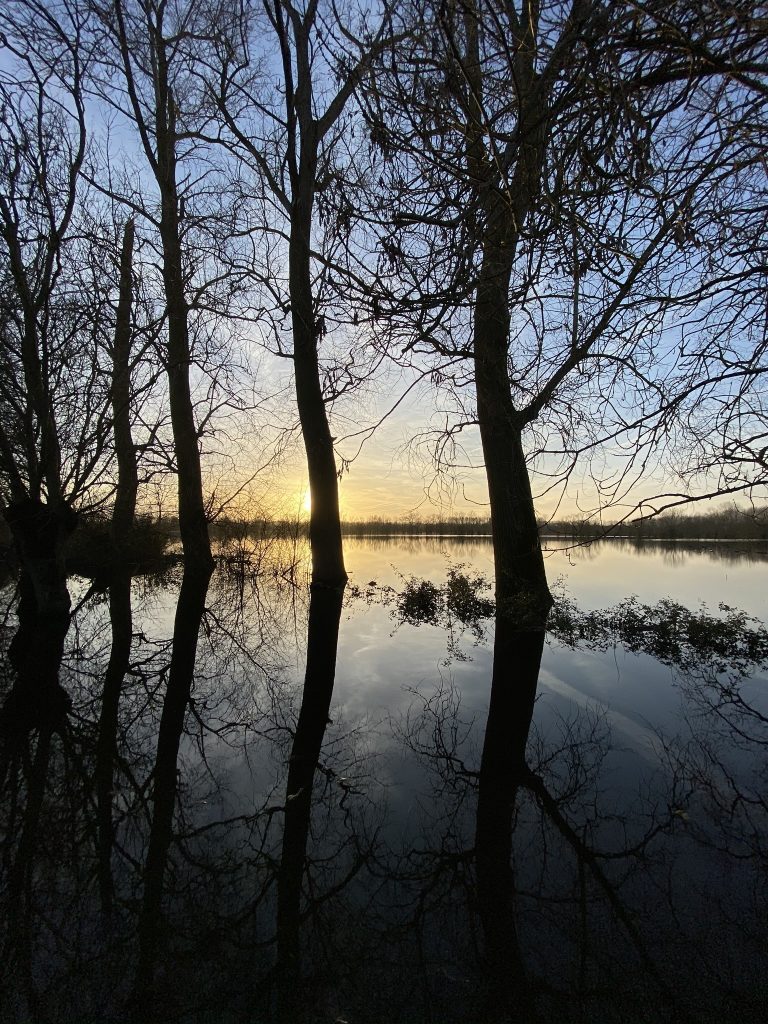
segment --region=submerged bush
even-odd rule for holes
[[[462,623],[470,625],[480,619],[492,617],[495,607],[494,602],[486,597],[480,596],[482,592],[490,589],[490,582],[481,574],[469,575],[462,571],[465,565],[456,565],[449,568],[445,594],[447,610],[456,616]]]
[[[417,580],[412,577],[407,581],[404,590],[398,595],[397,610],[403,621],[416,625],[423,623],[438,624],[441,603],[441,588],[427,580]]]

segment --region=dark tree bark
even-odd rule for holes
[[[293,357],[297,403],[306,453],[311,498],[310,529],[313,584],[334,587],[346,582],[341,532],[337,467],[320,376],[318,354],[319,333],[313,296],[310,246],[318,168],[318,149],[324,132],[329,130],[343,109],[343,104],[323,127],[315,117],[310,52],[316,9],[314,2],[303,19],[289,11],[298,77],[294,89],[288,54],[292,38],[280,3],[275,5],[275,26],[284,56],[284,73],[287,85],[286,100],[293,109],[288,109],[288,161],[291,191],[290,202],[289,287],[293,336]]]
[[[486,247],[475,309],[474,354],[477,409],[488,487],[493,539],[497,608],[520,629],[525,625],[543,628],[551,604],[529,476],[522,440],[522,423],[511,398],[507,374],[507,354],[509,319],[507,303],[511,264],[491,241]]]
[[[131,328],[133,288],[133,252],[135,231],[133,222],[131,218],[125,225],[121,252],[119,292],[113,347],[112,392],[113,427],[115,452],[118,469],[118,477],[111,523],[113,541],[118,544],[126,539],[133,529],[138,487],[138,473],[131,424],[131,377],[130,360],[132,333]]]
[[[33,729],[52,730],[60,727],[71,705],[70,699],[59,683],[59,672],[70,619],[70,598],[66,583],[64,545],[66,538],[74,528],[77,516],[63,503],[55,510],[43,502],[28,500],[10,505],[5,513],[20,560],[18,627],[9,649],[9,656],[17,676],[0,712],[0,730],[17,740]]]
[[[109,610],[112,637],[110,655],[104,679],[96,753],[95,780],[97,811],[98,877],[102,911],[111,912],[113,899],[112,852],[114,837],[112,813],[114,768],[117,751],[118,712],[124,677],[130,663],[132,635],[131,574],[121,551],[133,529],[138,487],[138,472],[131,426],[131,375],[130,360],[132,329],[134,221],[130,218],[125,225],[121,250],[119,292],[113,347],[112,386],[113,429],[118,475],[111,525],[115,557],[109,585]]]
[[[73,506],[87,482],[71,467],[81,458],[86,465],[99,444],[103,407],[89,403],[80,421],[76,412],[63,423],[62,409],[72,410],[76,401],[67,374],[71,360],[86,354],[87,378],[77,385],[91,390],[99,372],[88,332],[81,331],[78,302],[68,291],[82,169],[86,154],[87,124],[84,94],[93,43],[85,11],[78,5],[43,5],[18,1],[0,11],[0,35],[7,64],[3,73],[0,209],[0,254],[3,260],[2,377],[0,386],[0,467],[10,500],[4,515],[10,528],[20,567],[19,627],[9,652],[17,677],[1,711],[3,729],[19,739],[30,729],[51,730],[61,726],[70,702],[59,684],[59,669],[69,621],[70,601],[66,579],[65,546],[77,520]]]
[[[176,122],[174,99],[169,88],[164,44],[158,47],[158,62],[160,70],[157,126],[157,179],[161,195],[161,211],[160,230],[163,252],[163,275],[168,317],[167,367],[170,409],[178,478],[179,527],[186,561],[202,570],[213,565],[203,493],[198,432],[193,409],[190,386],[191,349],[189,335],[188,312],[183,271],[179,216],[179,198],[176,171]]]
[[[473,2],[468,2],[462,11],[466,48],[463,71],[468,83],[466,149],[468,171],[477,188],[485,226],[480,241],[482,259],[477,281],[474,308],[473,346],[477,411],[488,485],[494,548],[497,613],[516,618],[516,628],[543,628],[551,602],[541,550],[528,469],[522,442],[523,421],[514,406],[510,388],[508,362],[510,317],[509,289],[521,231],[539,190],[547,144],[547,93],[534,71],[534,24],[521,25],[514,58],[514,81],[517,92],[517,127],[510,185],[502,190],[497,155],[485,147],[484,82],[479,40],[479,14]]]
[[[283,308],[290,306],[296,398],[307,461],[311,501],[310,526],[313,583],[334,588],[346,581],[340,523],[338,470],[328,415],[328,404],[335,396],[324,388],[318,351],[324,331],[320,301],[327,284],[333,292],[332,271],[359,291],[359,277],[344,270],[344,259],[327,262],[312,251],[313,234],[325,232],[326,240],[333,236],[327,228],[318,228],[314,210],[318,199],[334,205],[334,186],[342,181],[344,166],[353,159],[342,139],[344,128],[342,119],[359,84],[383,46],[390,30],[388,5],[383,6],[376,35],[356,38],[353,17],[348,26],[339,7],[325,12],[315,0],[299,7],[284,0],[264,3],[264,11],[275,36],[281,63],[280,99],[274,104],[255,54],[262,53],[261,26],[256,19],[223,62],[214,88],[221,113],[231,135],[230,146],[255,175],[268,200],[285,216],[284,236],[288,242],[288,296]],[[335,85],[318,69],[326,60],[335,67]],[[267,291],[274,295],[276,283],[266,270]],[[262,225],[268,238],[276,225],[267,218]],[[349,234],[349,224],[338,229],[342,237]],[[331,249],[343,243],[334,237]]]
[[[310,270],[309,236],[311,229],[312,208],[311,194],[303,194],[294,204],[291,221],[290,264],[290,282],[294,352],[293,357],[297,403],[306,453],[311,500],[310,517],[310,541],[312,556],[312,579],[314,584],[331,587],[343,586],[347,576],[344,564],[340,517],[338,478],[334,449],[320,379],[317,346],[317,330],[314,317]],[[301,191],[310,193],[310,188]]]
[[[311,498],[310,521],[310,536],[313,582],[321,585],[334,586],[346,581],[341,532],[337,470],[331,434],[320,379],[317,348],[318,340],[311,281],[310,256],[310,240],[316,168],[316,143],[311,135],[305,142],[303,130],[299,173],[291,213],[289,271],[294,349],[293,357],[297,403],[306,453]]]

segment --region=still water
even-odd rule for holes
[[[768,623],[768,552],[764,546],[743,544],[633,544],[615,541],[574,548],[550,540],[546,556],[548,576],[558,596],[568,595],[583,611],[609,608],[632,595],[651,605],[666,597],[695,612],[704,604],[714,617],[721,615],[720,604],[734,607]],[[412,689],[432,693],[439,687],[452,687],[468,716],[481,720],[487,709],[493,634],[492,620],[486,620],[482,643],[457,624],[459,659],[450,655],[444,625],[402,624],[390,608],[349,601],[341,630],[334,705],[354,715],[406,714],[413,705]],[[652,759],[657,729],[677,730],[681,703],[679,671],[648,654],[628,652],[620,643],[603,652],[569,649],[551,638],[545,648],[539,680],[539,717],[552,711],[565,716],[586,709],[605,716],[618,743],[631,749],[633,755]],[[398,589],[409,576],[443,582],[451,565],[461,565],[492,580],[493,554],[490,541],[460,538],[396,539],[348,540],[345,551],[352,584],[364,588],[371,581]],[[764,676],[741,685],[757,700],[765,683]]]
[[[490,733],[511,735],[524,713],[514,702],[488,713],[494,642],[491,545],[485,538],[352,538],[344,545],[350,580],[341,610],[334,686],[310,713],[301,693],[307,661],[307,551],[281,542],[258,546],[246,539],[224,543],[198,628],[177,567],[131,580],[128,620],[116,589],[95,592],[87,579],[70,580],[74,612],[58,677],[73,702],[65,724],[45,737],[4,738],[2,776],[3,963],[3,1021],[243,1021],[392,1022],[764,1020],[768,850],[765,754],[768,747],[768,551],[750,544],[632,545],[617,541],[566,550],[550,541],[546,568],[559,599],[543,651],[524,763],[511,785],[480,761]],[[158,754],[170,731],[169,701],[185,644],[199,634],[192,686],[170,768]],[[104,725],[111,656],[120,635],[119,614],[132,639],[120,677],[116,722]],[[500,863],[477,800],[498,804],[511,845]],[[159,826],[162,778],[171,779],[167,837]],[[335,628],[315,618],[313,660]],[[488,929],[487,886],[499,898],[498,930]],[[286,784],[288,765],[309,767],[309,784]],[[13,594],[7,588],[5,647],[14,632]],[[115,742],[106,767],[102,751],[110,734]],[[3,661],[4,693],[13,674]]]

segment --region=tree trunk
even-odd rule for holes
[[[538,174],[537,158],[544,151],[521,129],[522,142],[514,188],[515,204],[493,188],[485,197],[486,228],[475,304],[474,351],[477,410],[488,485],[494,552],[496,610],[493,672],[489,713],[480,771],[476,836],[476,858],[479,911],[484,934],[488,985],[486,1019],[493,1024],[528,1024],[536,1015],[514,917],[514,885],[511,860],[514,808],[525,765],[526,744],[534,706],[546,621],[551,603],[522,438],[522,422],[512,400],[508,364],[509,326],[509,288],[519,233]]]
[[[511,274],[511,257],[503,237],[486,240],[475,307],[474,349],[477,409],[488,484],[493,537],[497,608],[515,620],[517,629],[543,629],[551,605],[529,477],[522,442],[520,421],[511,397],[507,365],[509,328],[508,293]]]
[[[483,213],[482,258],[475,297],[473,343],[477,411],[488,484],[494,549],[497,614],[513,616],[518,629],[543,629],[551,602],[540,545],[531,488],[521,437],[522,423],[511,396],[508,361],[510,319],[509,287],[521,230],[538,193],[546,148],[547,104],[538,91],[534,66],[534,24],[520,26],[521,36],[515,40],[514,72],[518,103],[516,150],[511,164],[514,169],[508,187],[502,187],[498,157],[487,148],[485,112],[483,107],[484,79],[480,48],[479,15],[473,0],[462,9],[467,51],[461,69],[470,87],[466,133],[467,170],[477,189],[477,199]]]
[[[314,168],[302,166],[301,173],[307,180],[300,181],[292,209],[289,263],[289,283],[291,299],[296,396],[307,460],[311,501],[310,518],[310,541],[312,556],[312,582],[317,585],[335,587],[346,582],[341,531],[337,472],[334,451],[321,384],[318,357],[318,328],[315,321],[311,279],[309,243],[312,215]]]
[[[347,576],[344,566],[336,462],[321,382],[318,352],[320,329],[316,321],[312,288],[310,243],[317,168],[317,127],[311,108],[311,83],[308,76],[308,36],[302,33],[296,40],[300,78],[295,100],[295,114],[301,126],[297,167],[294,153],[289,155],[292,188],[289,252],[289,289],[291,305],[296,396],[307,460],[311,501],[310,522],[312,577],[308,627],[307,658],[301,709],[291,752],[286,790],[282,852],[278,878],[277,924],[279,985],[279,1020],[288,1024],[301,1019],[305,1009],[301,994],[300,924],[302,887],[312,806],[312,786],[327,724],[334,683],[340,615]]]
[[[116,555],[109,586],[109,604],[112,639],[110,657],[104,680],[96,754],[95,779],[97,815],[98,878],[102,910],[107,913],[112,909],[113,887],[111,860],[113,841],[112,803],[114,762],[116,757],[119,703],[125,674],[129,666],[132,637],[131,575],[120,550],[133,531],[138,484],[138,476],[130,415],[131,388],[130,363],[132,296],[132,260],[134,240],[134,224],[131,218],[124,227],[120,267],[120,282],[113,350],[112,397],[114,444],[118,467],[118,478],[111,525],[111,532]]]
[[[64,545],[76,522],[76,515],[64,502],[53,508],[43,502],[28,499],[10,504],[4,514],[12,533],[20,564],[20,594],[18,630],[9,648],[9,656],[17,676],[0,712],[0,728],[8,734],[20,736],[33,729],[57,729],[70,707],[70,699],[59,683],[59,673],[70,616],[70,596],[67,588]]]
[[[179,201],[176,171],[174,102],[168,86],[164,50],[159,46],[158,59],[161,68],[158,106],[161,112],[157,126],[157,177],[161,199],[160,231],[163,253],[162,271],[168,318],[167,368],[170,411],[177,470],[179,523],[185,563],[201,571],[210,570],[213,565],[203,493],[198,434],[191,395],[190,379],[191,353],[179,217]]]
[[[131,346],[132,278],[132,263],[134,239],[134,220],[128,220],[124,228],[120,268],[120,281],[113,350],[112,390],[113,432],[118,471],[118,479],[111,525],[113,541],[118,547],[130,534],[133,527],[138,486],[138,476],[135,450],[131,429],[130,404],[131,400],[130,353]]]

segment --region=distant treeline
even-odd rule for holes
[[[655,518],[611,524],[579,519],[540,521],[542,536],[585,539],[616,537],[635,539],[671,540],[700,538],[730,540],[768,540],[768,506],[758,508],[742,509],[734,507],[698,514],[666,513]],[[377,516],[367,519],[349,520],[342,523],[343,535],[350,537],[403,536],[491,536],[490,519],[468,515],[455,515],[441,518],[386,518]],[[292,520],[259,518],[248,522],[218,520],[211,531],[221,539],[254,536],[296,538],[307,536],[308,522]]]
[[[748,540],[768,540],[768,506],[745,509],[733,507],[697,514],[688,514],[668,512],[654,518],[631,521],[610,525],[588,520],[562,520],[541,524],[544,535],[581,538],[620,537],[634,539],[676,540],[683,539]]]
[[[491,536],[490,520],[467,516],[452,516],[447,518],[418,520],[413,518],[393,519],[374,517],[364,520],[350,520],[342,522],[342,530],[345,536],[353,537],[380,536],[442,536],[451,535],[474,536]],[[250,521],[233,521],[219,518],[212,526],[211,531],[213,537],[234,540],[240,536],[259,537],[297,538],[308,536],[309,524],[307,520],[298,520],[256,518]],[[172,528],[175,520],[163,519],[163,526],[167,528],[170,522]]]
[[[615,524],[608,524],[580,519],[548,521],[540,520],[540,530],[543,536],[577,537],[581,539],[617,536],[636,539],[743,539],[768,540],[768,506],[746,510],[733,507],[695,515],[675,513],[667,513],[652,519],[644,519]],[[436,519],[385,519],[377,516],[370,519],[344,522],[343,530],[346,536],[400,535],[432,535],[491,536],[491,519],[464,515]]]
[[[618,537],[627,539],[670,540],[697,539],[768,541],[768,505],[746,509],[732,507],[700,514],[666,513],[655,518],[610,524],[580,519],[540,520],[541,536],[586,539]],[[344,535],[350,537],[401,536],[491,536],[491,519],[468,515],[418,519],[414,517],[394,518],[375,517],[343,521],[342,526]],[[219,518],[211,525],[211,535],[221,541],[250,537],[299,539],[308,536],[308,521],[258,517],[251,520]],[[172,536],[179,531],[176,517],[164,517],[155,523],[157,529]]]
[[[348,536],[403,535],[411,536],[418,535],[469,535],[491,536],[491,526],[490,519],[467,515],[456,515],[443,518],[417,519],[409,517],[400,519],[386,519],[382,517],[375,517],[365,520],[343,521],[342,526],[344,534]]]

